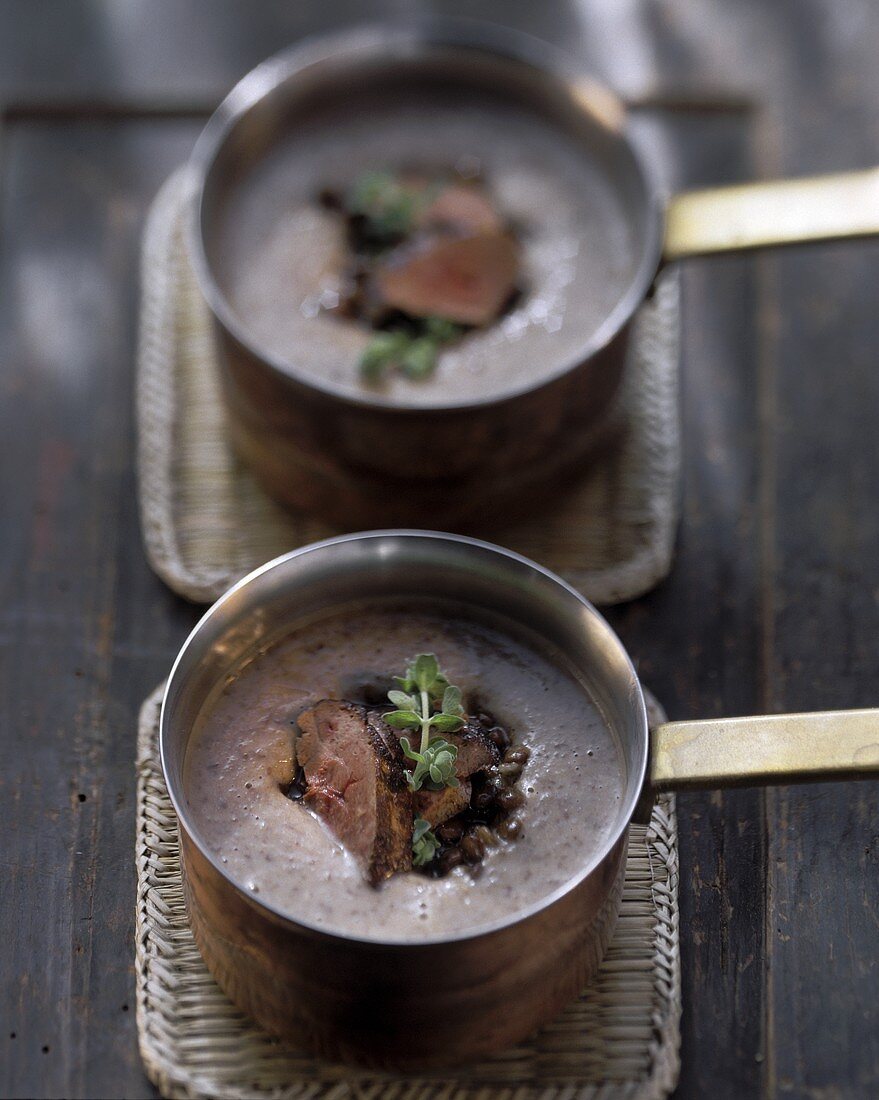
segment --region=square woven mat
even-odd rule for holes
[[[187,255],[184,213],[192,189],[185,167],[171,176],[153,203],[144,232],[137,398],[139,491],[144,539],[151,566],[173,590],[195,601],[212,602],[235,581],[265,560],[338,532],[307,516],[286,512],[266,496],[249,471],[234,457],[227,439],[210,319]],[[595,603],[612,603],[636,597],[657,584],[670,569],[679,509],[680,445],[679,400],[679,286],[676,274],[667,271],[637,315],[624,384],[615,406],[596,435],[616,440],[595,450],[582,477],[541,517],[490,532],[492,539],[538,561],[565,577]]]
[[[663,796],[655,807],[649,827],[632,825],[620,916],[614,938],[596,979],[575,1003],[529,1041],[491,1059],[456,1070],[436,1071],[416,1077],[378,1073],[319,1061],[269,1036],[237,1011],[210,976],[195,945],[184,906],[179,858],[177,823],[163,779],[157,750],[161,686],[145,701],[140,714],[137,772],[137,1019],[140,1049],[147,1073],[163,1096],[174,1098],[336,1100],[635,1100],[665,1098],[676,1084],[679,1068],[680,974],[678,930],[678,867],[676,822],[673,796]],[[651,721],[661,721],[661,710],[651,702]]]

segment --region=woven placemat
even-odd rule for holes
[[[143,703],[139,726],[136,855],[138,881],[136,950],[137,1016],[140,1050],[148,1074],[163,1096],[174,1098],[336,1100],[504,1100],[651,1100],[664,1097],[675,1087],[679,1068],[680,985],[677,894],[678,876],[676,821],[673,796],[663,796],[655,807],[649,827],[632,825],[620,917],[612,944],[595,981],[578,1000],[528,1042],[498,1056],[456,1071],[438,1071],[418,1077],[379,1073],[318,1061],[270,1037],[236,1010],[210,976],[194,943],[183,901],[176,818],[165,787],[158,756],[158,723],[162,686]],[[662,718],[654,704],[652,721]]]
[[[210,320],[187,256],[182,214],[192,186],[185,167],[170,177],[154,202],[145,227],[142,262],[142,296],[137,395],[139,493],[145,546],[151,565],[173,590],[195,601],[211,602],[249,570],[284,552],[338,532],[309,517],[286,512],[265,495],[250,472],[233,456],[227,439]],[[491,533],[491,538],[559,572],[596,603],[611,603],[639,596],[664,578],[671,565],[679,502],[680,438],[678,398],[679,336],[679,286],[676,274],[667,271],[638,315],[624,387],[607,421],[619,429],[616,442],[595,452],[584,475],[538,521],[522,522]]]

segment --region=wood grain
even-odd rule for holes
[[[672,720],[759,712],[760,641],[758,590],[759,573],[757,489],[756,282],[753,266],[747,259],[728,257],[684,266],[684,338],[683,349],[685,468],[683,515],[675,569],[664,585],[641,601],[613,611],[611,620],[637,661],[640,675],[663,702]],[[765,844],[762,794],[749,790],[679,795],[682,955],[684,979],[681,1096],[743,1097],[759,1095],[763,1039]],[[752,172],[752,122],[748,116],[687,117],[666,123],[678,167],[677,186],[693,186],[748,177]]]
[[[132,468],[132,353],[136,303],[137,240],[144,206],[166,172],[185,154],[196,128],[165,123],[12,127],[5,134],[2,295],[2,494],[4,515],[2,669],[0,797],[8,808],[2,879],[2,1095],[136,1095],[147,1091],[136,1054],[133,993],[132,734],[139,700],[163,674],[196,612],[175,599],[150,575],[141,553]]]

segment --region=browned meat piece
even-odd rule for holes
[[[500,761],[501,753],[480,724],[470,719],[459,733],[445,735],[447,740],[457,747],[456,773],[459,778],[467,777]]]
[[[421,226],[439,225],[472,232],[500,232],[503,227],[501,218],[487,195],[476,186],[465,184],[451,184],[443,189],[421,214],[418,221]]]
[[[298,717],[301,734],[297,742],[297,760],[304,771],[308,786],[304,801],[323,817],[337,838],[360,863],[369,882],[375,884],[396,872],[410,869],[412,857],[413,801],[403,773],[402,753],[395,738],[386,736],[387,726],[360,706],[327,698]]]
[[[514,290],[519,268],[519,247],[510,235],[498,231],[459,236],[444,234],[427,234],[391,252],[376,268],[374,285],[379,298],[384,305],[418,317],[438,316],[459,323],[478,326],[486,325],[496,318]]]
[[[415,812],[427,820],[432,829],[460,813],[468,807],[471,795],[471,783],[463,779],[457,788],[446,787],[439,791],[430,791],[423,788],[415,794]]]

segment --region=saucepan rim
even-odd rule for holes
[[[159,756],[166,787],[180,827],[223,880],[254,908],[295,931],[361,945],[370,949],[401,948],[416,950],[454,942],[473,940],[507,930],[528,921],[577,889],[608,857],[628,829],[646,781],[649,740],[646,706],[640,681],[625,647],[602,615],[585,597],[558,575],[526,557],[489,542],[462,535],[413,529],[386,529],[341,535],[312,543],[272,559],[242,578],[212,605],[189,634],[173,664],[163,695],[159,726]],[[617,812],[617,822],[583,868],[559,887],[531,905],[506,918],[468,928],[461,932],[407,940],[383,939],[344,933],[290,915],[247,890],[225,869],[190,819],[183,791],[178,791],[172,778],[170,732],[171,717],[169,700],[181,677],[186,685],[186,666],[200,645],[209,625],[261,577],[297,559],[341,544],[390,539],[397,540],[422,540],[452,543],[480,552],[487,552],[526,568],[566,593],[580,613],[585,612],[604,636],[629,678],[629,700],[634,706],[638,727],[628,732],[643,745],[635,772],[627,777],[627,791]],[[184,754],[188,738],[183,741]]]
[[[418,48],[464,48],[529,67],[564,84],[586,81],[612,99],[614,94],[565,51],[524,32],[475,19],[430,16],[411,26],[374,22],[336,32],[310,36],[261,63],[238,82],[211,116],[195,145],[190,161],[193,183],[187,228],[192,263],[200,290],[215,318],[246,352],[286,378],[352,407],[376,409],[396,417],[435,415],[498,406],[544,388],[575,372],[583,363],[598,355],[623,331],[645,299],[660,267],[665,205],[652,170],[626,132],[603,128],[630,160],[645,197],[645,226],[637,241],[641,251],[636,267],[619,300],[573,358],[562,361],[552,373],[497,394],[425,403],[409,402],[374,392],[355,393],[329,379],[315,377],[299,369],[296,364],[259,345],[239,319],[212,272],[203,228],[204,190],[212,168],[232,130],[251,108],[296,74],[323,62],[371,53],[376,56],[405,57]]]

